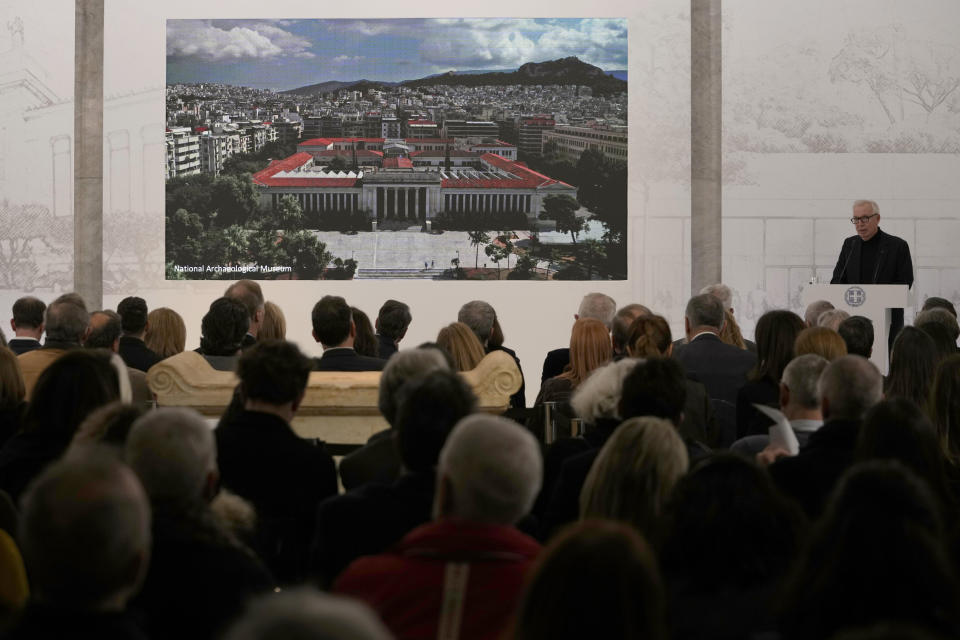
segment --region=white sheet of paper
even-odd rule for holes
[[[788,419],[778,409],[754,403],[753,406],[759,411],[774,421],[775,424],[769,428],[769,432],[770,446],[779,447],[789,452],[791,456],[799,454],[799,443]]]

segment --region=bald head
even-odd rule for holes
[[[95,447],[72,454],[48,467],[33,483],[23,498],[19,533],[24,558],[31,580],[31,589],[38,600],[50,604],[89,611],[120,610],[139,587],[146,570],[150,546],[150,511],[147,498],[135,474],[112,454]]]
[[[883,379],[878,369],[868,359],[854,355],[845,355],[834,360],[825,368],[818,381],[818,392],[824,419],[860,420],[865,412],[881,400],[883,393]]]
[[[542,481],[542,460],[538,444],[531,434],[515,422],[496,416],[485,414],[474,414],[463,419],[455,426],[441,451],[438,466],[438,492],[434,507],[435,515],[455,517],[470,521],[497,524],[513,524],[529,512]]]
[[[121,318],[116,312],[109,310],[91,312],[89,319],[89,329],[83,345],[88,348],[104,348],[117,353],[121,332]]]

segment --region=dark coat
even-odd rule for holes
[[[345,489],[352,490],[371,482],[390,484],[400,476],[402,464],[392,429],[374,435],[363,447],[347,455],[340,461],[339,470],[341,481]],[[383,433],[383,437],[376,437]]]
[[[569,348],[562,348],[549,351],[543,363],[541,382],[545,382],[547,380],[563,373],[564,369],[570,362],[570,355]]]
[[[8,340],[8,347],[14,354],[19,355],[26,352],[38,349],[41,347],[40,341],[28,338],[15,338]]]
[[[391,339],[377,333],[378,345],[378,357],[383,360],[387,360],[398,351],[398,345]]]
[[[311,556],[313,573],[322,585],[331,585],[336,577],[352,562],[359,557],[383,552],[416,527],[430,521],[435,487],[435,473],[407,473],[391,484],[370,483],[343,495],[332,497],[321,503],[318,509],[316,527]]]
[[[314,358],[314,371],[381,371],[386,364],[385,360],[357,354],[353,348],[330,348],[325,351],[320,358]]]
[[[773,424],[772,420],[751,405],[758,404],[775,408],[779,408],[779,385],[768,378],[747,382],[738,392],[736,404],[737,428],[737,439],[750,435],[766,435]]]
[[[147,348],[143,340],[130,336],[121,336],[119,340],[119,347],[118,352],[121,357],[127,366],[145,372],[162,359],[158,354]]]
[[[844,240],[830,284],[903,284],[912,285],[914,278],[912,261],[908,244],[903,239],[886,233],[879,228],[876,235],[879,240],[877,263],[874,273],[870,274],[861,273],[860,260],[863,242],[858,235],[850,236]]]
[[[32,601],[27,606],[13,628],[2,637],[6,640],[36,640],[54,638],[69,638],[73,640],[148,640],[146,636],[136,623],[133,616],[125,612],[86,612],[73,609],[42,605]]]

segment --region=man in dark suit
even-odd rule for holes
[[[748,350],[744,350],[722,342],[719,335],[724,322],[724,305],[716,296],[706,293],[692,297],[687,305],[685,313],[685,327],[688,343],[674,347],[673,357],[682,365],[688,376],[702,383],[715,410],[718,434],[707,434],[710,446],[729,446],[736,438],[735,410],[737,393],[746,382],[747,376],[756,364],[756,355]]]
[[[239,302],[246,308],[250,320],[248,330],[241,343],[242,350],[257,343],[258,332],[263,323],[265,315],[265,299],[260,286],[256,281],[244,279],[231,284],[223,295]]]
[[[313,362],[292,343],[277,341],[256,344],[240,356],[237,366],[243,410],[225,417],[215,430],[219,465],[223,486],[254,504],[258,518],[258,551],[280,582],[300,580],[303,576],[316,509],[321,500],[337,493],[336,470],[332,456],[314,442],[299,438],[290,425],[303,399]]]
[[[123,299],[118,305],[117,312],[120,316],[122,334],[119,340],[118,352],[127,366],[145,372],[162,359],[144,344],[144,336],[147,326],[147,319],[148,311],[146,303],[142,298],[132,296]]]
[[[617,310],[616,303],[609,295],[594,292],[586,294],[581,302],[577,312],[574,316],[575,321],[582,318],[593,318],[601,321],[610,329]],[[569,347],[565,347],[548,352],[543,364],[541,382],[561,374],[570,360]]]
[[[315,360],[314,371],[382,371],[386,360],[358,355],[353,347],[356,331],[350,308],[344,298],[337,296],[324,296],[312,309],[313,338],[322,345],[324,351],[321,358]]]
[[[17,355],[41,348],[40,339],[44,330],[44,314],[46,310],[45,302],[30,296],[18,299],[13,306],[13,316],[10,322],[11,329],[14,331],[15,337],[8,341],[8,347]]]
[[[908,244],[901,238],[887,234],[879,228],[880,215],[877,203],[869,200],[859,200],[854,203],[851,221],[855,225],[856,235],[845,238],[830,284],[905,284],[911,287],[914,280],[912,261]],[[903,309],[892,309],[889,342],[891,348],[897,334],[903,326]]]
[[[381,306],[375,324],[379,346],[378,355],[380,359],[387,360],[398,351],[399,342],[403,339],[412,320],[412,316],[408,305],[399,301],[389,299]]]

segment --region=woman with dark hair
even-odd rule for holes
[[[377,338],[372,325],[367,314],[358,308],[351,307],[352,318],[356,327],[356,335],[354,341],[354,349],[358,354],[375,358],[379,357],[379,342]]]
[[[24,417],[23,428],[0,449],[0,488],[8,493],[16,500],[28,484],[46,465],[60,457],[69,445],[78,427],[91,412],[119,397],[119,378],[116,370],[104,355],[89,350],[73,350],[59,357],[42,372],[35,387]]]
[[[937,368],[931,391],[929,406],[929,414],[936,427],[941,447],[952,469],[954,475],[960,475],[960,425],[960,353],[944,359]]]
[[[918,327],[922,331],[928,335],[933,341],[938,354],[938,362],[948,357],[957,353],[957,349],[956,340],[950,330],[943,324],[929,322]]]
[[[781,630],[783,639],[827,639],[842,629],[854,628],[882,621],[916,625],[946,637],[958,637],[960,606],[956,577],[944,543],[943,529],[937,501],[926,484],[900,463],[890,460],[861,463],[853,467],[839,482],[804,552],[799,558],[785,591]]]
[[[757,365],[750,374],[747,382],[738,392],[736,408],[738,439],[750,435],[766,435],[772,421],[752,406],[756,403],[776,408],[778,405],[780,380],[784,369],[794,357],[794,345],[797,337],[804,328],[804,321],[793,312],[785,310],[775,310],[764,313],[757,323],[755,333],[757,349]]]
[[[603,520],[585,520],[571,526],[558,535],[544,551],[532,572],[519,608],[513,636],[514,640],[578,640],[586,638],[602,638],[606,640],[666,640],[663,589],[654,555],[644,538],[627,525]]]
[[[20,429],[24,412],[26,407],[25,396],[25,385],[17,356],[7,348],[3,346],[0,350],[0,447]]]
[[[778,492],[767,474],[746,458],[728,452],[703,459],[678,483],[666,508],[660,548],[660,560],[668,595],[669,620],[672,638],[749,637],[776,629],[775,611],[772,602],[800,547],[807,526],[802,510]]]
[[[200,347],[197,351],[207,360],[214,369],[229,371],[234,370],[243,339],[249,327],[249,315],[243,304],[231,298],[221,297],[214,301],[202,319]]]
[[[885,398],[904,397],[912,400],[919,406],[925,406],[928,401],[928,396],[938,362],[938,351],[932,339],[921,330],[908,325],[901,330],[894,342],[890,360],[890,366],[884,387]]]

